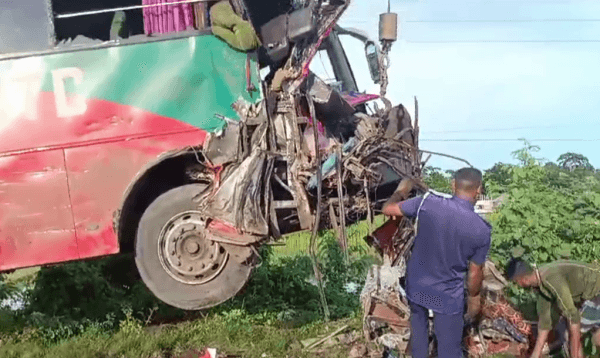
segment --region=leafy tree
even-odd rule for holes
[[[590,163],[587,157],[586,157],[581,154],[570,152],[568,152],[563,154],[558,157],[557,161],[562,168],[567,170],[572,171],[576,169],[583,169],[593,171],[594,169]]]
[[[518,160],[521,166],[536,165],[540,163],[544,159],[534,157],[532,153],[540,151],[540,147],[532,144],[524,138],[520,138],[524,145],[524,147],[511,153],[513,157]]]
[[[577,171],[571,172],[552,165],[543,165],[533,157],[530,149],[535,149],[526,142],[524,148],[517,152],[521,164],[512,168],[510,181],[506,188],[509,200],[503,204],[497,212],[491,215],[490,220],[494,228],[491,253],[491,257],[502,265],[512,256],[516,254],[521,255],[528,260],[539,263],[543,263],[563,258],[569,258],[589,262],[600,259],[600,252],[594,245],[594,238],[600,236],[600,182],[596,176],[589,172]]]
[[[483,179],[487,195],[494,197],[506,192],[507,188],[511,181],[512,177],[511,171],[514,166],[515,165],[498,162],[493,167],[489,169],[484,172]]]
[[[434,167],[426,166],[423,170],[423,178],[426,184],[432,189],[440,192],[447,193],[451,193],[451,180],[452,176],[448,172],[444,173],[439,167]]]

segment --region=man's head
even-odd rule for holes
[[[462,168],[456,172],[452,181],[452,186],[453,192],[457,195],[465,196],[471,199],[474,203],[477,198],[482,192],[482,172],[474,168]]]
[[[507,267],[507,273],[508,279],[515,282],[520,286],[525,288],[530,287],[534,287],[539,286],[538,278],[534,270],[531,265],[521,259],[513,258],[509,263]]]

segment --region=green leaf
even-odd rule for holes
[[[513,248],[512,252],[512,256],[516,258],[522,257],[525,252],[525,249],[521,246],[517,246]]]

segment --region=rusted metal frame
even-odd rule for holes
[[[424,150],[419,149],[418,152],[426,153],[432,155],[436,155],[448,157],[456,160],[461,161],[465,163],[471,167],[474,167],[466,160],[461,158],[446,154],[437,152],[435,152]]]
[[[330,200],[329,203],[329,214],[331,223],[334,228],[335,231],[339,233],[339,230],[338,219],[336,216],[335,209],[333,205],[333,200]]]
[[[291,182],[292,194],[296,203],[301,228],[306,229],[310,228],[310,222],[312,221],[312,217],[307,194],[299,179],[298,173],[302,162],[301,157],[298,128],[295,110],[292,110],[284,114],[284,123],[286,131],[287,141],[287,157],[288,163],[287,167],[288,177]]]
[[[414,97],[415,115],[415,120],[413,133],[414,135],[414,148],[417,149],[419,148],[419,135],[420,133],[419,122],[418,101],[416,96]],[[422,173],[421,172],[421,166],[420,157],[418,153],[418,150],[415,150],[414,154],[415,166],[413,167],[418,168],[418,174]]]
[[[343,155],[341,145],[336,145],[337,162],[337,189],[339,204],[338,208],[340,224],[338,233],[340,242],[344,251],[344,256],[347,263],[349,259],[348,256],[348,243],[346,233],[345,210],[343,189],[342,178],[342,163]]]
[[[291,53],[298,52],[298,56],[291,55],[285,64],[285,68],[290,68],[299,67],[302,71],[299,77],[292,82],[289,87],[290,91],[294,91],[299,88],[304,83],[309,71],[309,65],[312,60],[318,51],[322,42],[328,33],[333,30],[334,25],[348,7],[350,3],[348,0],[344,5],[338,7],[330,14],[324,14],[324,6],[320,6],[318,9],[319,13],[317,18],[329,17],[328,21],[317,28],[317,39],[316,43],[310,45],[301,50],[298,50],[299,45],[295,45]]]
[[[399,175],[402,176],[413,176],[411,175],[406,175],[406,174],[401,172],[395,168],[393,164],[386,159],[380,156],[375,157],[382,162],[386,164],[395,172]]]
[[[313,122],[313,130],[315,149],[315,154],[317,166],[317,202],[312,233],[309,244],[309,253],[312,260],[315,277],[317,281],[321,302],[324,312],[324,318],[326,322],[329,321],[329,317],[330,315],[324,290],[321,273],[318,266],[316,241],[319,227],[322,196],[322,174],[320,169],[321,157],[320,150],[318,150],[318,137],[317,120],[315,112],[314,104],[310,95],[306,95],[310,114]]]
[[[273,176],[277,182],[279,184],[287,191],[293,196],[294,196],[294,193],[290,187],[285,183],[283,181],[278,175],[274,174],[273,175]]]
[[[273,119],[267,105],[262,106],[263,115],[267,121],[267,128],[266,155],[273,159],[273,167],[276,157],[280,154],[275,153],[277,149],[276,138],[275,136]],[[278,217],[274,206],[273,199],[274,197],[272,191],[271,183],[269,177],[269,182],[265,190],[269,192],[269,197],[264,204],[268,206],[269,214],[267,221],[270,223],[271,230],[271,234],[275,239],[279,239],[281,235],[280,229],[278,223]],[[265,98],[270,98],[267,87],[263,82],[262,85],[262,89],[265,94]]]
[[[251,240],[241,240],[239,241],[228,238],[226,238],[214,233],[211,233],[210,240],[221,243],[234,245],[239,246],[247,246],[260,241],[260,237],[253,235],[248,235],[245,237],[252,238]]]
[[[414,241],[415,237],[414,232],[414,228],[411,222],[407,218],[403,218],[400,223],[400,235],[397,241],[401,244],[399,246],[397,249],[397,256],[394,260],[392,264],[397,265],[399,260],[403,257],[406,261],[408,255],[412,248]]]
[[[239,122],[240,128],[240,132],[241,134],[239,139],[240,141],[241,156],[241,160],[245,160],[250,154],[250,149],[248,131],[248,126],[245,120]]]
[[[273,170],[274,166],[275,159],[271,156],[267,156],[267,169],[265,173],[265,180],[266,182],[263,188],[264,194],[264,203],[265,207],[264,210],[264,215],[268,226],[272,226],[271,215],[273,211],[273,199],[272,201],[273,196],[271,182],[271,177],[274,176]]]
[[[428,161],[432,156],[433,155],[429,153],[425,160],[423,162],[422,160],[421,169],[423,169],[425,167]]]
[[[380,180],[380,175],[372,170],[362,165],[359,160],[355,157],[350,157],[344,165],[349,166],[353,165],[358,167],[361,171],[369,173],[372,177],[378,180]]]
[[[296,208],[297,204],[296,205],[296,201],[292,200],[280,200],[276,201],[273,201],[273,207],[276,209],[291,209]]]
[[[410,317],[410,311],[407,307],[403,307],[395,304],[390,304],[389,300],[387,300],[377,294],[372,294],[370,299],[374,299],[377,301],[393,310],[398,314],[402,314],[407,316]]]
[[[373,232],[373,217],[371,207],[369,191],[369,182],[366,176],[363,179],[363,187],[365,195],[367,202],[367,219],[368,231],[368,235],[371,235]]]
[[[409,131],[410,131],[414,133],[413,129],[409,127],[403,129],[394,136],[394,140],[400,141],[400,137],[401,139],[403,135]]]

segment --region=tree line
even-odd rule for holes
[[[517,164],[497,163],[491,168],[484,171],[484,183],[486,194],[494,198],[504,194],[506,198],[501,206],[487,218],[493,226],[490,258],[502,267],[510,257],[522,257],[530,262],[543,263],[559,259],[572,259],[588,262],[597,261],[600,257],[600,247],[596,248],[594,242],[600,235],[600,170],[595,169],[584,155],[570,152],[560,155],[555,163],[535,156],[541,148],[524,140],[524,147],[511,153]],[[447,171],[434,167],[425,167],[424,172],[424,180],[432,189],[449,193],[452,171]]]

